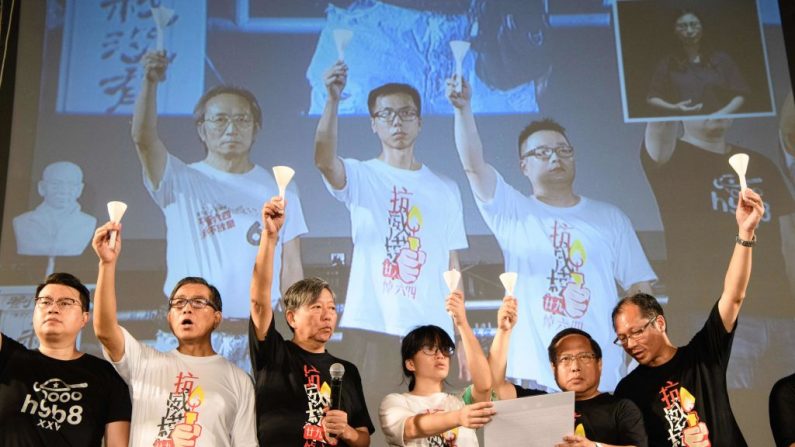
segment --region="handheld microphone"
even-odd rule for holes
[[[344,366],[338,362],[331,365],[329,372],[331,376],[331,401],[330,408],[333,410],[339,410],[341,407],[341,395],[342,381],[345,370]]]

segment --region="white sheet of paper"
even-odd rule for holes
[[[491,422],[484,427],[484,447],[501,447],[520,444],[524,447],[549,447],[561,442],[565,435],[574,432],[574,392],[563,392],[494,402],[496,413]]]

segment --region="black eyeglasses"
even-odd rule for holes
[[[590,365],[597,357],[595,353],[580,353],[575,355],[563,355],[557,359],[557,365],[561,365],[565,367],[572,365],[575,360],[579,363],[583,365]]]
[[[410,122],[416,120],[420,114],[415,108],[405,108],[398,110],[387,108],[374,113],[373,113],[372,117],[384,122],[390,123],[394,121],[395,117],[399,117],[402,122]]]
[[[199,297],[200,298],[175,298],[169,301],[169,308],[181,309],[188,305],[192,308],[198,310],[203,309],[208,306],[215,310],[217,310],[216,306],[208,299]]]
[[[455,348],[441,348],[437,346],[432,346],[426,345],[421,347],[421,352],[424,354],[430,356],[435,356],[439,353],[446,357],[450,357],[455,353]]]
[[[641,328],[630,331],[629,335],[619,335],[614,339],[613,343],[620,346],[625,346],[628,342],[629,339],[638,340],[643,334],[648,327],[656,321],[656,316],[651,319],[644,325]]]
[[[569,159],[574,155],[574,147],[564,143],[553,147],[551,146],[538,146],[524,153],[521,157],[521,160],[531,156],[543,160],[548,160],[554,152],[559,158]]]

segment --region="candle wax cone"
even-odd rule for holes
[[[165,28],[173,16],[174,14],[174,10],[166,7],[157,7],[151,8],[152,12],[152,17],[155,23],[157,36],[156,50],[161,52],[164,48],[164,40]]]
[[[734,155],[729,158],[729,163],[738,175],[742,190],[747,188],[746,176],[747,168],[749,160],[749,156],[743,153],[739,153]]]
[[[514,287],[517,280],[517,273],[513,272],[505,272],[500,275],[499,278],[501,282],[505,289],[507,295],[513,295],[514,291]]]
[[[128,206],[123,202],[117,201],[108,202],[107,207],[110,220],[116,223],[120,222]]]
[[[345,51],[353,36],[353,31],[346,29],[336,29],[333,31],[333,35],[338,55],[338,60],[344,60]]]
[[[461,273],[456,270],[450,270],[443,273],[444,280],[450,292],[455,291],[459,283],[461,277]]]
[[[273,173],[279,189],[279,196],[283,198],[286,191],[287,186],[293,177],[295,172],[292,168],[285,166],[273,166]]]
[[[466,41],[451,41],[450,45],[454,58],[456,66],[456,91],[460,93],[462,91],[463,61],[470,47],[470,43]]]

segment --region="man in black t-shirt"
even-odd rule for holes
[[[566,436],[558,446],[588,446],[603,447],[626,446],[647,447],[647,440],[641,412],[633,402],[627,399],[621,399],[598,390],[602,368],[602,348],[587,332],[574,328],[567,328],[557,333],[552,339],[548,348],[549,360],[557,383],[561,390],[575,392],[575,408],[574,433]],[[510,399],[545,394],[542,390],[527,389],[505,381],[505,371],[510,334],[516,322],[516,299],[506,296],[498,312],[498,326],[489,354],[489,359],[495,391],[499,399]]]
[[[766,211],[760,195],[747,188],[739,195],[735,215],[738,228],[734,250],[725,276],[723,291],[703,327],[686,346],[677,348],[670,341],[666,332],[668,324],[661,306],[653,296],[639,294],[622,299],[613,310],[612,318],[617,337],[615,341],[640,365],[621,381],[615,391],[616,396],[631,399],[640,409],[643,415],[650,446],[716,446],[747,446],[731,411],[726,382],[726,373],[738,316],[745,297],[751,271],[752,249],[756,241],[755,232]]]
[[[127,447],[131,413],[131,406],[128,388],[110,364],[96,357],[78,351],[76,345],[78,335],[89,319],[89,291],[78,279],[68,273],[53,273],[36,289],[33,328],[40,345],[38,350],[30,350],[14,340],[0,333],[0,445],[6,447],[101,446],[104,435],[107,447]]]
[[[273,275],[273,260],[278,232],[284,221],[284,200],[276,197],[263,206],[262,216],[263,228],[251,283],[251,317],[249,340],[255,383],[258,440],[262,446],[285,446],[324,447],[328,445],[367,447],[374,429],[367,410],[358,369],[351,363],[337,358],[328,353],[325,348],[335,329],[337,318],[334,296],[327,283],[319,278],[304,279],[290,286],[283,296],[284,314],[293,335],[292,340],[286,341],[275,328],[270,294]],[[340,409],[330,409],[331,395],[331,379],[329,369],[333,363],[341,363],[345,369],[343,380]]]
[[[772,388],[769,399],[769,406],[770,424],[777,447],[795,447],[795,373],[779,380]]]

